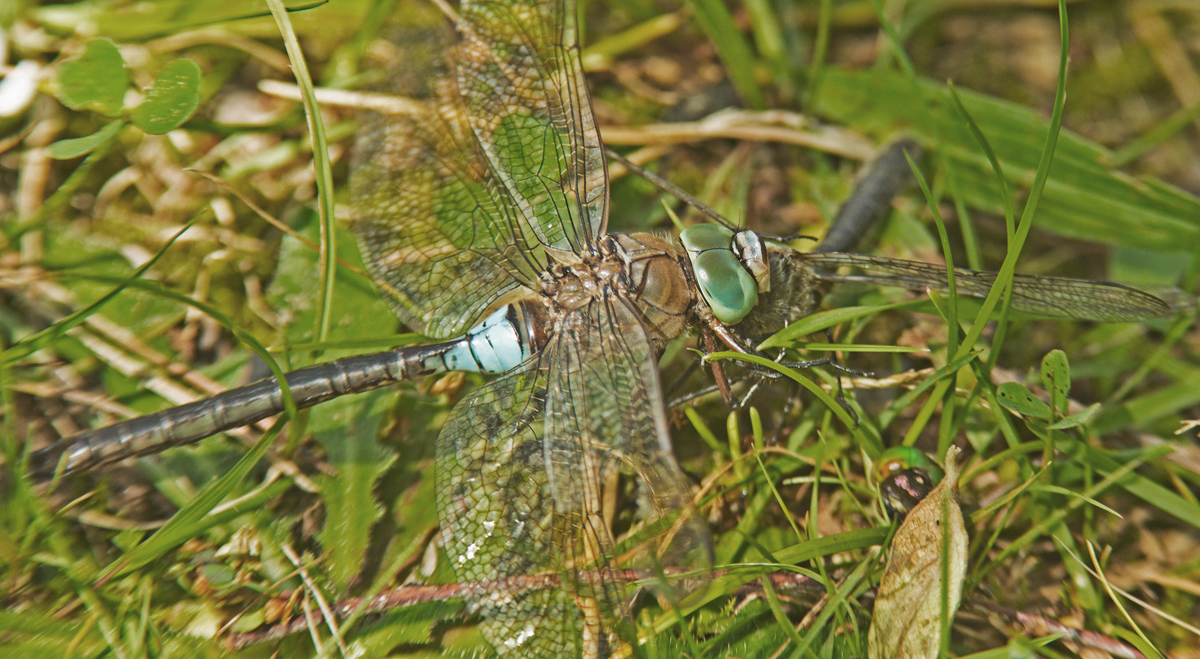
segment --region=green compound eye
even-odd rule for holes
[[[687,228],[680,233],[680,239],[688,254],[701,293],[718,320],[727,324],[735,324],[744,318],[758,302],[758,284],[733,251],[734,231],[726,227],[713,224],[698,224]]]
[[[745,269],[730,250],[711,249],[693,257],[693,268],[697,282],[703,296],[715,315],[722,323],[735,324],[744,318],[757,303],[758,297],[758,288],[754,279]]]
[[[732,230],[718,224],[698,224],[686,228],[680,232],[680,239],[685,248],[694,255],[706,250],[717,249],[730,250],[734,234]]]

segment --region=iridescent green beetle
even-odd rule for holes
[[[886,508],[893,514],[899,517],[903,517],[932,490],[943,477],[942,469],[923,453],[910,447],[899,446],[887,449],[879,456],[874,472],[875,480],[879,485],[881,498]]]

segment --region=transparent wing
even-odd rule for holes
[[[542,244],[581,253],[606,230],[607,194],[606,165],[579,56],[575,4],[564,0],[466,1],[460,7],[460,48],[457,77],[468,119],[489,166]]]
[[[1041,316],[1110,322],[1129,322],[1168,315],[1178,308],[1178,301],[1168,302],[1152,294],[1119,284],[1050,276],[1018,275],[1014,276],[1012,309]],[[948,293],[946,267],[934,264],[876,256],[842,253],[806,253],[799,258],[815,269],[816,276],[827,281],[864,283],[921,290],[931,288],[943,293]],[[995,280],[997,273],[955,268],[957,292],[961,295],[981,298],[986,296]],[[819,270],[851,267],[860,271],[852,275]]]
[[[614,306],[599,300],[567,316],[564,330],[552,338],[546,349],[521,367],[481,387],[455,407],[438,441],[438,489],[444,544],[461,581],[487,583],[468,603],[484,617],[483,633],[503,657],[609,657],[622,640],[627,640],[628,594],[604,513],[608,482],[620,472],[636,474],[643,495],[640,499],[645,517],[675,519],[678,523],[655,537],[668,546],[642,553],[668,565],[708,566],[707,530],[697,519],[678,516],[688,502],[686,484],[670,453],[655,364],[647,336],[623,302]],[[551,575],[555,581],[544,587],[528,587],[528,575]]]
[[[362,113],[351,182],[351,201],[354,212],[347,225],[356,234],[368,271],[404,323],[430,337],[445,338],[460,335],[479,321],[489,309],[526,294],[547,264],[545,252],[506,188],[493,175],[467,122],[457,84],[446,61],[446,48],[453,43],[443,16],[434,15],[393,37],[404,47],[402,60],[396,63],[389,90],[419,102],[412,115]]]
[[[439,437],[437,451],[438,506],[444,544],[458,578],[464,582],[496,582],[525,575],[555,573],[554,533],[564,522],[555,513],[545,477],[541,444],[544,410],[545,372],[537,355],[517,369],[490,381],[456,405]],[[581,619],[567,592],[559,587],[522,591],[497,585],[467,602],[486,619],[481,628],[490,643],[505,656],[551,656],[560,649],[565,657],[579,655],[576,639],[581,638]]]
[[[521,367],[486,384],[455,406],[439,438],[437,456],[438,503],[444,545],[460,581],[483,584],[477,595],[468,598],[468,605],[482,616],[481,631],[501,656],[541,658],[585,656],[585,630],[590,628],[593,647],[600,645],[597,594],[580,591],[573,569],[596,575],[589,583],[608,584],[598,589],[609,621],[623,613],[624,599],[619,583],[590,565],[575,563],[570,542],[583,532],[584,511],[556,507],[544,465],[545,355],[539,355]],[[521,578],[534,575],[548,576],[556,581],[544,587],[523,587]],[[577,604],[576,594],[593,603],[586,611]]]
[[[557,505],[596,511],[604,481],[596,479],[618,472],[635,475],[639,491],[640,515],[647,521],[667,519],[670,530],[653,537],[650,546],[640,547],[644,556],[664,567],[708,567],[708,528],[689,513],[689,488],[673,456],[655,352],[637,313],[625,299],[608,294],[567,316],[547,352],[555,357],[550,363],[546,417],[546,465],[548,483]]]

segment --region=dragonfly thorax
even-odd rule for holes
[[[550,311],[552,320],[560,318],[584,306],[603,295],[606,290],[616,285],[622,271],[622,265],[619,259],[607,254],[605,250],[596,254],[557,262],[552,265],[541,275],[539,283],[541,295],[546,306]]]
[[[618,285],[628,297],[636,302],[646,328],[655,340],[670,340],[682,334],[690,325],[690,315],[696,298],[690,277],[685,268],[677,243],[671,239],[648,233],[611,234],[612,244],[623,265],[623,273]]]
[[[680,259],[680,251],[673,241],[648,233],[610,234],[603,237],[595,253],[567,262],[556,263],[544,272],[540,281],[540,293],[549,315],[548,322],[557,327],[568,314],[593,302],[623,299],[632,302],[643,324],[655,340],[670,340],[682,334],[689,325],[689,315],[695,300],[689,278]]]

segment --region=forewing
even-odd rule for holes
[[[547,265],[546,256],[509,192],[492,174],[466,121],[462,98],[445,59],[446,46],[452,43],[442,17],[439,25],[407,29],[396,38],[404,45],[403,60],[394,64],[395,72],[390,90],[414,101],[410,114],[362,113],[350,189],[354,212],[348,224],[357,237],[368,270],[398,316],[411,328],[438,339],[459,335],[478,322],[486,311],[527,292]]]
[[[478,389],[454,408],[438,442],[438,489],[444,544],[459,578],[465,582],[486,582],[480,594],[469,598],[469,604],[485,618],[481,630],[501,655],[519,657],[609,656],[627,636],[628,594],[604,514],[608,480],[622,471],[637,475],[644,517],[661,522],[652,537],[658,542],[640,552],[662,567],[707,568],[710,562],[707,530],[700,520],[688,515],[687,485],[671,454],[655,362],[647,334],[625,302],[599,299],[567,316],[544,350],[525,364]],[[529,587],[528,576],[549,575],[557,579],[552,587]]]
[[[1149,293],[1119,284],[1059,277],[1016,274],[1014,278],[1012,308],[1019,311],[1049,317],[1114,322],[1129,322],[1164,316],[1175,311],[1177,306]],[[902,287],[917,290],[931,288],[944,293],[948,292],[946,267],[934,264],[868,255],[838,253],[811,253],[802,255],[802,260],[816,269],[849,266],[857,269],[860,274],[841,274],[817,270],[817,277],[829,281],[853,282]],[[997,273],[955,268],[956,288],[960,295],[982,298],[986,296],[995,280]]]
[[[627,301],[611,292],[568,315],[547,351],[550,355],[545,443],[548,484],[558,511],[580,510],[598,519],[603,506],[604,480],[618,472],[635,475],[639,491],[639,513],[649,526],[659,528],[638,551],[657,568],[705,569],[710,565],[710,548],[706,526],[695,516],[686,480],[673,457],[655,355],[648,334]],[[572,546],[585,554],[575,562],[587,562],[593,556],[587,543],[594,541],[589,527],[584,528]],[[602,540],[607,536],[596,531],[595,538]]]
[[[496,180],[507,190],[519,212],[544,245],[582,253],[605,230],[607,207],[606,164],[580,60],[575,5],[564,0],[465,1],[459,9],[461,41],[457,72],[468,120]]]

